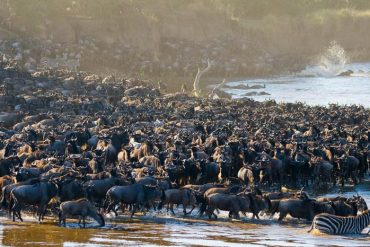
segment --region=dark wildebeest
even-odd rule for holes
[[[165,191],[162,192],[162,200],[158,207],[159,211],[161,209],[163,205],[167,205],[167,211],[170,209],[173,214],[175,214],[173,210],[173,205],[176,204],[178,205],[182,203],[183,207],[184,216],[191,213],[194,209],[195,208],[196,200],[195,196],[192,190],[188,189],[180,188],[182,189],[169,189]],[[192,207],[191,211],[187,213],[186,209],[188,205],[191,205]]]
[[[105,225],[105,221],[103,215],[99,214],[97,210],[92,203],[85,198],[84,198],[73,201],[68,201],[62,202],[60,206],[59,219],[59,224],[63,223],[65,227],[66,225],[66,218],[70,216],[74,217],[78,216],[79,220],[78,224],[80,225],[82,219],[84,229],[86,224],[85,221],[86,217],[90,217],[97,221],[101,227]]]
[[[131,219],[138,209],[139,209],[140,205],[146,205],[155,199],[159,195],[156,191],[156,187],[143,185],[144,184],[136,183],[138,184],[133,184],[125,186],[115,186],[109,189],[106,194],[106,199],[104,205],[107,205],[106,209],[108,213],[112,210],[117,217],[118,214],[115,209],[115,206],[120,203],[124,204],[129,205],[133,204],[134,206],[131,215]]]
[[[215,182],[219,182],[217,181],[221,180],[221,174],[220,172],[221,170],[219,165],[211,160],[211,162],[207,162],[201,161],[200,164],[200,171],[201,169],[200,178],[197,180],[200,182],[204,183]]]
[[[358,183],[358,169],[360,161],[357,158],[353,156],[342,155],[338,160],[338,168],[340,175],[342,187],[343,187],[346,179],[347,181],[350,177],[352,181],[355,185]]]
[[[40,181],[37,179],[30,179],[26,181],[7,185],[2,188],[2,194],[1,201],[0,203],[2,207],[7,207],[9,211],[9,218],[11,215],[11,210],[13,205],[13,201],[11,199],[11,191],[15,188],[24,185],[34,184]]]
[[[85,191],[83,190],[83,186],[81,180],[78,179],[73,177],[66,177],[68,178],[57,180],[59,179],[54,179],[57,181],[58,187],[59,193],[58,191],[59,197],[61,202],[74,200],[77,199],[81,198],[85,196]]]
[[[307,219],[309,222],[313,219],[316,214],[323,213],[329,213],[334,214],[335,212],[330,203],[322,202],[318,202],[314,200],[310,199],[303,199],[305,200],[297,199],[284,199],[280,200],[278,204],[273,204],[277,207],[271,211],[273,215],[276,211],[280,212],[279,221],[281,221],[288,214],[295,218]]]
[[[15,202],[12,209],[13,213],[13,221],[15,221],[15,215],[22,221],[21,215],[20,210],[21,212],[22,205],[26,204],[33,205],[38,205],[38,217],[39,215],[38,221],[40,222],[44,215],[46,210],[47,205],[53,197],[57,196],[58,188],[55,183],[48,181],[50,182],[41,182],[31,185],[24,185],[14,188],[11,192],[11,199]]]
[[[21,161],[17,156],[11,156],[4,159],[0,159],[0,176],[11,175],[16,167],[21,165],[22,162]]]
[[[214,210],[217,209],[228,211],[229,211],[229,216],[231,216],[237,219],[239,219],[239,213],[240,211],[245,213],[246,212],[250,209],[251,199],[249,196],[244,194],[244,193],[236,195],[227,194],[219,193],[214,193],[216,194],[212,194],[207,197],[207,201],[208,207],[206,212],[207,212],[209,218],[210,220],[213,214],[216,220],[218,215],[214,214]]]
[[[84,186],[87,196],[87,197],[90,201],[94,201],[99,203],[97,204],[101,204],[104,199],[106,195],[108,190],[112,187],[116,185],[122,185],[126,183],[121,179],[117,177],[111,177],[106,179],[98,180],[91,180],[85,183]]]
[[[200,203],[199,213],[199,217],[202,217],[207,207],[207,199],[209,195],[217,193],[228,194],[235,194],[241,192],[242,188],[243,187],[238,186],[234,186],[232,187],[212,187],[208,189],[202,194],[203,198],[204,199],[199,199],[198,197],[198,203]]]

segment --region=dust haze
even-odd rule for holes
[[[83,0],[77,1],[43,0],[0,0],[0,26],[1,52],[11,56],[30,71],[43,66],[53,67],[64,67],[104,74],[112,73],[135,78],[160,80],[170,85],[191,84],[198,68],[206,65],[207,58],[214,61],[214,65],[205,78],[215,81],[220,81],[224,78],[244,78],[291,73],[296,72],[315,62],[334,40],[345,50],[350,61],[367,61],[370,55],[370,32],[368,28],[370,23],[370,1],[358,0],[351,1],[339,0],[277,0],[273,1],[263,0],[236,1],[216,0],[159,0],[155,1],[145,0],[99,0],[93,1]]]

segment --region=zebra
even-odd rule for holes
[[[370,223],[370,212],[367,210],[360,214],[362,215],[345,217],[333,215],[325,213],[319,214],[315,216],[312,223],[311,228],[308,232],[310,232],[315,229],[316,229],[323,233],[330,234],[360,234]]]

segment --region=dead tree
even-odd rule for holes
[[[201,91],[199,86],[200,82],[200,77],[210,69],[212,65],[212,61],[209,59],[207,59],[207,66],[206,68],[202,70],[198,67],[198,71],[196,76],[194,80],[193,86],[193,90],[194,94],[196,97],[200,97],[201,95]]]
[[[224,77],[223,81],[214,87],[210,95],[211,95],[211,96],[215,94],[215,92],[224,86],[226,82],[226,80]]]

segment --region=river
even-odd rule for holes
[[[226,83],[225,91],[231,94],[233,98],[240,98],[247,97],[252,98],[258,101],[270,100],[274,100],[278,102],[301,102],[312,105],[326,105],[330,104],[351,105],[355,104],[370,107],[370,62],[351,62],[344,49],[334,40],[311,64],[301,71],[286,75],[277,76],[268,78],[256,78],[238,81],[233,81]],[[261,86],[264,85],[264,88],[256,89],[238,89],[234,87],[242,85],[251,87],[257,85]]]
[[[303,102],[312,105],[325,105],[333,103],[344,105],[350,105],[355,104],[370,107],[370,63],[353,63],[344,65],[340,70],[336,70],[332,72],[324,69],[320,66],[313,66],[307,67],[304,71],[295,74],[266,78],[260,78],[237,81],[227,83],[228,86],[233,87],[240,85],[265,85],[265,88],[257,89],[250,89],[246,90],[242,89],[224,88],[225,91],[233,95],[233,98],[239,98],[246,97],[245,93],[255,92],[258,94],[262,92],[268,93],[270,95],[263,95],[247,96],[258,101],[268,100],[272,99],[278,102]],[[350,70],[354,72],[348,76],[337,76],[342,72]]]
[[[226,212],[221,212],[219,220],[197,219],[196,212],[191,216],[183,218],[180,213],[174,217],[164,212],[159,213],[152,212],[144,216],[135,216],[133,220],[129,220],[126,216],[115,219],[107,219],[106,226],[102,228],[96,227],[96,223],[90,223],[87,229],[80,229],[76,223],[69,221],[66,228],[57,226],[56,218],[49,218],[39,225],[33,217],[25,217],[25,223],[9,221],[6,217],[1,217],[0,234],[1,246],[123,246],[136,246],[140,245],[153,246],[238,246],[242,245],[255,246],[370,246],[370,237],[363,235],[333,236],[329,235],[318,235],[306,233],[310,225],[303,220],[297,220],[289,217],[281,223],[277,222],[276,217],[272,219],[266,218],[251,221],[250,217],[241,217],[241,221],[227,219]],[[370,205],[369,182],[353,187],[348,187],[343,191],[336,189],[325,195],[334,196],[340,194],[351,196],[358,193],[365,198],[366,202]]]

